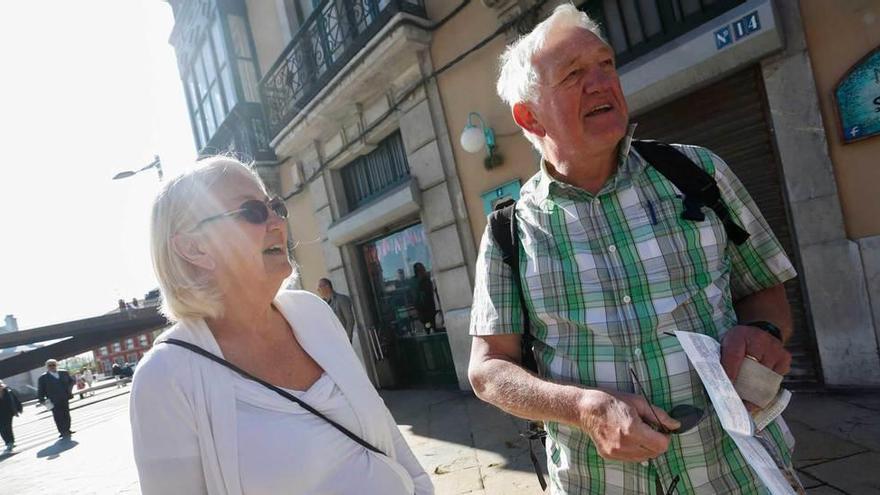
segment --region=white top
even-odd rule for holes
[[[327,464],[342,464],[335,450],[329,458],[326,451],[292,441],[287,442],[285,472],[273,471],[284,479],[256,479],[270,475],[270,466],[279,456],[280,449],[267,444],[291,433],[290,425],[261,421],[260,428],[250,428],[248,435],[242,435],[240,428],[255,424],[248,420],[255,411],[240,407],[240,402],[258,408],[259,402],[251,402],[248,395],[240,397],[239,375],[225,367],[179,346],[161,343],[166,337],[190,342],[222,358],[222,351],[203,320],[187,320],[176,324],[162,335],[140,363],[135,374],[130,399],[130,409],[134,455],[139,475],[141,492],[146,495],[172,493],[234,495],[249,494],[252,484],[257,494],[264,488],[277,493],[310,493],[305,487],[336,481],[318,478],[324,474],[313,469],[316,456]],[[365,478],[381,471],[395,473],[404,489],[387,493],[433,494],[431,480],[408,448],[387,408],[367,377],[348,340],[347,335],[328,305],[316,296],[304,291],[281,291],[273,303],[290,324],[300,345],[323,369],[350,407],[354,417],[348,419],[363,439],[389,455],[372,454],[361,464],[345,464],[350,469],[368,469],[360,472],[348,472],[349,477],[364,486]],[[255,442],[253,435],[263,435],[263,443]],[[285,485],[279,492],[275,483]],[[354,493],[372,493],[364,489]],[[389,469],[378,467],[383,462]],[[244,421],[238,418],[244,412]]]
[[[255,495],[273,495],[283,493],[348,494],[407,494],[407,489],[397,471],[400,467],[398,463],[387,462],[387,457],[370,452],[347,437],[328,423],[274,392],[252,381],[239,377],[235,383],[239,446],[239,465],[243,492]],[[284,389],[359,436],[362,434],[354,410],[341,391],[327,374],[323,374],[306,392]],[[398,432],[395,443],[404,441]],[[289,466],[298,466],[295,471]]]

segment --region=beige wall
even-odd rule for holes
[[[801,11],[829,149],[833,164],[846,225],[847,235],[851,240],[880,234],[880,136],[849,144],[843,145],[833,95],[834,87],[853,64],[880,45],[880,0],[850,0],[832,3],[827,0],[801,0]]]
[[[475,242],[478,246],[486,223],[480,194],[516,178],[523,183],[537,171],[537,162],[530,144],[525,139],[512,119],[509,109],[495,93],[495,77],[498,65],[497,61],[507,42],[505,35],[500,35],[490,43],[470,55],[438,77],[438,84],[457,169]],[[479,2],[472,2],[434,34],[431,51],[434,68],[440,68],[496,30],[499,25],[496,13]],[[504,164],[491,170],[486,170],[482,164],[486,153],[469,154],[460,147],[459,138],[466,123],[468,112],[479,112],[496,133],[498,151],[504,156]],[[440,19],[459,2],[427,2],[431,19]]]
[[[290,231],[295,244],[294,257],[299,267],[299,280],[303,289],[314,292],[318,279],[328,276],[321,243],[321,237],[311,201],[311,195],[307,189],[287,201],[289,212],[288,222]]]
[[[261,71],[261,78],[272,66],[284,48],[282,24],[279,18],[275,0],[246,0],[247,10],[253,38],[256,48],[259,67]]]

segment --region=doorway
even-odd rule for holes
[[[365,264],[371,292],[371,307],[376,325],[376,332],[383,355],[390,361],[396,387],[455,387],[457,383],[452,356],[446,334],[442,309],[432,278],[432,264],[426,236],[422,224],[414,224],[392,233],[361,244],[360,251]]]

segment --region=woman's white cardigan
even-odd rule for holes
[[[219,346],[203,320],[178,323],[159,337],[153,348],[141,361],[134,376],[130,401],[130,409],[134,452],[143,494],[199,493],[238,495],[242,493],[238,459],[236,406],[233,371],[179,346],[159,343],[165,338],[174,338],[192,343],[218,356],[223,356]],[[388,454],[405,485],[411,487],[410,493],[425,494],[434,493],[430,478],[407,449],[393,418],[366,375],[348,340],[347,335],[328,305],[315,295],[304,291],[281,291],[275,299],[275,305],[290,324],[301,346],[325,371],[351,403],[363,432],[362,438]]]

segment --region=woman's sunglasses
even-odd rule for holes
[[[247,222],[256,225],[261,225],[267,221],[271,211],[281,218],[287,218],[288,214],[287,208],[283,200],[277,197],[273,197],[264,201],[260,200],[249,200],[244,202],[237,209],[208,217],[198,222],[191,230],[195,230],[208,222],[233,216],[239,216]]]

